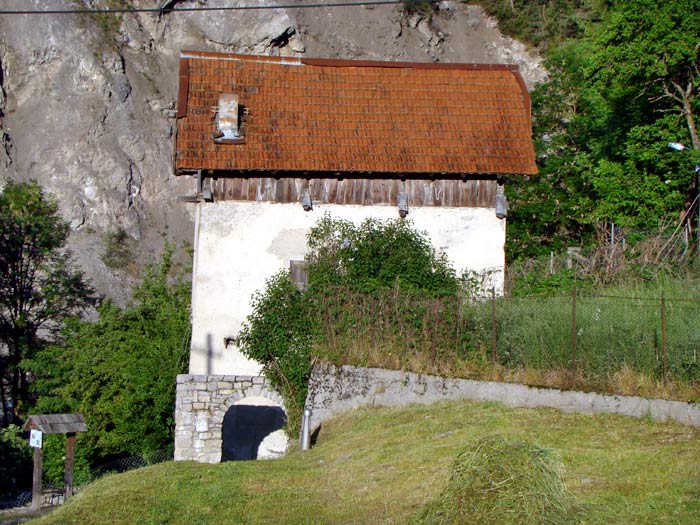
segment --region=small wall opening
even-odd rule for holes
[[[227,410],[222,425],[222,448],[221,461],[266,459],[283,455],[286,450],[286,437],[282,429],[286,423],[286,415],[283,409],[273,401],[260,397],[249,397],[238,401]]]

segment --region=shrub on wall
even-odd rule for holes
[[[290,280],[289,272],[283,271],[268,280],[265,288],[253,297],[253,310],[241,333],[239,343],[244,354],[262,363],[264,373],[285,399],[288,411],[288,428],[291,433],[298,430],[313,358],[321,358],[340,363],[350,360],[361,365],[361,352],[384,353],[390,360],[413,352],[424,353],[435,363],[445,347],[460,349],[463,345],[456,343],[460,338],[459,294],[462,284],[444,255],[436,253],[425,234],[416,230],[409,221],[398,220],[383,222],[371,218],[359,225],[325,215],[311,230],[308,236],[308,284],[303,292]],[[442,330],[455,336],[447,345],[437,346],[433,335],[442,322]],[[399,357],[397,366],[403,365],[404,357]]]
[[[403,291],[414,291],[435,297],[456,295],[460,289],[458,280],[445,255],[436,253],[425,233],[415,229],[410,221],[397,219],[384,222],[374,219],[366,219],[359,227],[348,221],[333,218],[326,214],[308,234],[309,290],[313,292],[331,286],[343,286],[349,289],[365,293],[375,293],[380,289],[397,288]]]
[[[315,319],[309,296],[301,292],[289,278],[287,271],[279,273],[267,280],[264,291],[259,291],[253,298],[253,310],[239,336],[239,344],[246,355],[262,364],[264,374],[285,399],[289,429],[298,429],[307,391],[306,386],[311,369],[311,345],[316,332]]]

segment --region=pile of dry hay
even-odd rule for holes
[[[450,480],[441,494],[424,508],[416,520],[420,523],[441,524],[497,524],[502,525],[555,524],[568,523],[571,517],[571,499],[563,484],[561,462],[552,451],[524,441],[510,441],[501,436],[496,435],[479,440],[474,446],[458,455],[452,467]]]

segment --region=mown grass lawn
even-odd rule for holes
[[[564,482],[575,500],[571,523],[602,524],[687,524],[700,523],[700,429],[617,416],[565,414],[549,409],[511,409],[495,403],[453,402],[396,409],[359,409],[325,424],[315,448],[303,454],[295,451],[278,461],[233,462],[216,465],[170,462],[124,474],[105,477],[84,490],[63,507],[33,524],[216,524],[223,523],[336,524],[410,523],[425,503],[436,497],[446,484],[454,457],[484,435],[500,434],[509,439],[526,440],[557,451],[564,466]]]

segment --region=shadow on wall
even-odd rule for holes
[[[273,432],[282,428],[286,423],[286,416],[282,408],[278,406],[271,406],[236,404],[229,408],[224,417],[222,431],[222,452],[221,461],[244,460],[257,460],[259,447],[264,438]]]

